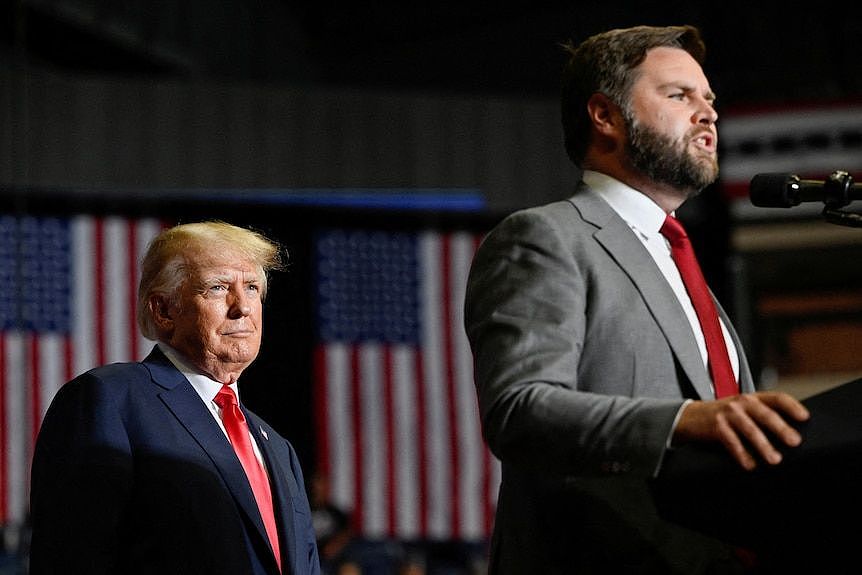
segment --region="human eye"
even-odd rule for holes
[[[227,286],[221,283],[212,283],[207,286],[206,290],[208,293],[219,294],[227,291]]]

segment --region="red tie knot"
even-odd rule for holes
[[[214,399],[214,401],[222,410],[230,406],[234,406],[238,405],[236,396],[232,389],[227,385],[223,385]]]
[[[660,233],[668,239],[672,244],[683,240],[687,238],[686,232],[682,225],[675,217],[668,215],[660,229]]]

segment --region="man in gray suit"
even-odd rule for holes
[[[786,393],[756,392],[744,351],[727,315],[717,306],[739,394],[717,399],[709,372],[703,334],[661,228],[666,216],[718,178],[715,97],[701,67],[705,49],[698,30],[688,26],[655,28],[642,26],[594,35],[579,46],[567,45],[570,56],[563,76],[562,111],[567,152],[584,173],[572,198],[510,214],[487,236],[475,257],[466,294],[465,323],[475,360],[476,379],[484,436],[504,468],[489,566],[491,574],[624,573],[738,573],[750,568],[744,553],[720,541],[661,520],[649,493],[649,480],[658,474],[666,451],[689,441],[720,444],[744,470],[781,462],[781,449],[798,445],[802,439],[792,424],[809,418],[804,406]]]

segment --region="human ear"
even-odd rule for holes
[[[155,323],[161,330],[170,329],[173,324],[173,312],[171,304],[166,297],[160,294],[152,294],[148,301],[148,307]]]
[[[614,136],[621,128],[621,115],[618,107],[607,95],[600,93],[594,93],[589,99],[587,103],[587,111],[595,130],[604,135],[609,136]]]

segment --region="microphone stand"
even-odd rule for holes
[[[830,223],[852,227],[862,227],[862,214],[844,211],[840,209],[850,203],[849,192],[853,183],[853,179],[847,171],[836,170],[824,183],[824,189],[827,197],[822,214],[825,220]]]
[[[830,208],[826,206],[823,211],[822,214],[825,220],[830,223],[852,227],[862,227],[862,214],[847,212]]]

